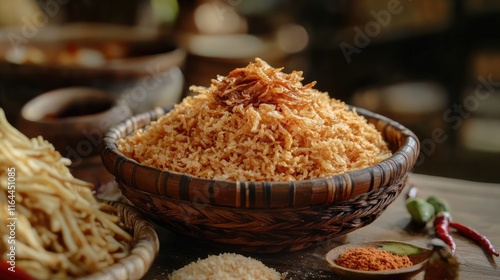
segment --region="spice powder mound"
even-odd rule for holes
[[[337,265],[351,269],[367,271],[377,271],[399,269],[409,267],[413,265],[408,256],[403,256],[397,255],[385,250],[379,250],[375,248],[368,247],[364,248],[357,248],[351,249],[341,254],[335,262]]]

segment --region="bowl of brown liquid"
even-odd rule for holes
[[[132,112],[124,103],[116,101],[110,94],[103,90],[87,87],[71,87],[58,89],[44,93],[32,99],[22,107],[17,125],[18,129],[30,138],[41,136],[53,144],[55,149],[63,156],[70,159],[73,170],[80,170],[87,169],[91,170],[101,163],[98,155],[100,146],[105,132],[110,127],[130,117]],[[83,175],[83,179],[94,182],[96,181]]]

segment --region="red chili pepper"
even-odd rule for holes
[[[450,216],[448,212],[442,212],[435,216],[435,218],[433,224],[436,232],[436,236],[447,244],[450,248],[453,253],[456,249],[456,245],[452,237],[449,233]]]
[[[34,278],[22,270],[17,267],[14,267],[15,271],[12,271],[8,269],[12,266],[4,260],[0,260],[0,279],[7,280],[31,280]]]
[[[486,249],[492,254],[498,257],[500,256],[500,253],[496,251],[494,247],[487,237],[481,234],[475,230],[469,227],[459,223],[455,222],[451,222],[450,221],[449,226],[453,228],[458,232],[468,238],[476,242],[481,246]]]

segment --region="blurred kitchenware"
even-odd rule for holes
[[[59,89],[42,94],[29,101],[22,108],[17,126],[19,130],[29,137],[36,137],[41,136],[53,144],[56,150],[72,161],[71,169],[75,177],[96,183],[109,176],[102,176],[107,173],[101,168],[102,164],[98,157],[99,147],[103,140],[104,132],[114,125],[130,117],[131,112],[128,106],[122,102],[118,102],[108,93],[98,89],[83,87],[72,87]]]
[[[81,23],[30,29],[29,33],[25,27],[4,29],[0,30],[0,84],[5,92],[0,99],[0,106],[7,108],[6,113],[11,122],[24,103],[41,93],[58,88],[74,86],[89,86],[106,90],[116,97],[126,91],[129,96],[128,100],[135,109],[141,110],[151,109],[153,105],[170,105],[179,101],[184,83],[181,70],[185,57],[185,51],[177,47],[169,35],[154,29],[136,27],[90,23]]]
[[[351,104],[364,108],[396,120],[414,132],[420,140],[422,144],[421,149],[423,156],[419,158],[417,166],[422,164],[421,160],[425,158],[429,158],[436,161],[441,161],[449,155],[450,151],[450,141],[446,142],[442,140],[448,138],[447,121],[446,116],[442,114],[447,110],[449,99],[447,91],[440,85],[432,82],[424,81],[417,82],[407,82],[375,87],[358,91],[354,93],[351,99]]]
[[[236,68],[243,67],[258,57],[266,61],[271,65],[276,65],[282,67],[286,67],[292,56],[301,52],[309,45],[309,35],[305,28],[301,25],[289,23],[276,27],[275,30],[266,34],[229,33],[215,34],[206,34],[190,32],[181,33],[178,38],[179,45],[183,47],[188,53],[186,61],[186,85],[210,86],[210,79],[219,74],[224,75]]]

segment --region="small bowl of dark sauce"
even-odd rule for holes
[[[30,138],[41,136],[50,142],[61,155],[71,160],[73,170],[86,170],[88,163],[92,161],[92,166],[101,165],[100,161],[95,161],[100,151],[100,147],[104,134],[110,127],[130,117],[131,113],[130,108],[121,102],[117,102],[113,96],[107,92],[99,89],[87,87],[71,87],[58,89],[41,94],[30,100],[22,107],[17,125],[18,129]],[[95,174],[94,170],[86,173]],[[83,178],[94,182],[91,178]]]

